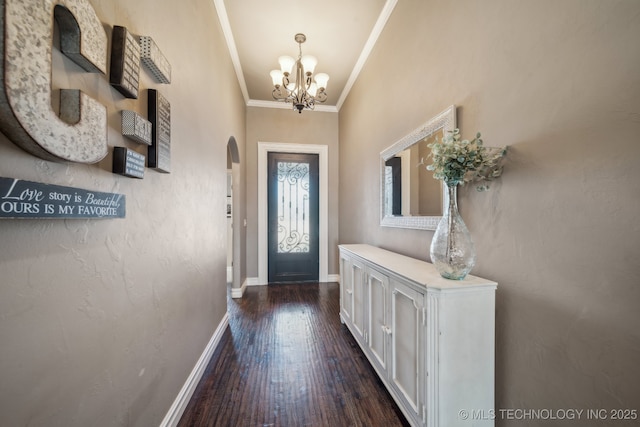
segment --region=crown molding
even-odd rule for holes
[[[336,105],[337,110],[339,111],[358,77],[372,50],[384,28],[396,5],[398,0],[387,0],[376,23],[373,28],[367,41],[341,94]]]
[[[251,99],[247,102],[247,106],[250,107],[271,108],[293,110],[292,104],[284,102],[273,101],[255,100]],[[304,112],[316,111],[321,112],[330,112],[337,113],[338,109],[334,106],[328,105],[320,105],[316,104],[313,110],[309,110],[305,109]]]
[[[351,73],[335,106],[328,106],[316,105],[314,111],[329,112],[338,112],[346,99],[384,28],[396,5],[399,0],[387,0]],[[269,108],[281,108],[288,109],[290,105],[271,101],[253,100],[249,98],[247,87],[236,46],[233,36],[225,5],[223,0],[213,0],[227,45],[236,74],[240,88],[247,106],[251,106]]]
[[[238,81],[245,103],[249,102],[248,90],[241,65],[237,49],[224,3],[224,0],[213,0],[227,45],[236,74]]]

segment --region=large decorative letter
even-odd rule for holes
[[[61,90],[60,118],[51,107],[52,75],[52,54],[54,19],[59,23],[61,51],[86,71],[106,73],[107,49],[107,34],[88,0],[0,0],[0,46],[3,56],[0,66],[2,85],[0,89],[0,130],[15,143],[30,153],[47,160],[64,160],[83,163],[96,163],[107,155],[107,108],[79,90]]]

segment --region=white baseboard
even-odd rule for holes
[[[260,282],[259,278],[255,277],[251,278],[247,278],[244,284],[243,285],[243,291],[246,284],[246,286],[257,286],[268,285],[265,283],[260,283]],[[327,282],[339,282],[340,278],[339,274],[331,274],[327,275]],[[232,298],[233,296],[233,288],[232,290]],[[241,297],[242,295],[238,296]]]
[[[258,286],[267,285],[267,283],[260,283],[260,281],[258,277],[254,277],[250,278],[247,278],[246,281],[247,286]]]
[[[244,291],[246,287],[245,283],[241,288],[232,288],[231,291],[231,298],[235,299],[239,299],[243,297]]]
[[[245,280],[240,288],[231,288],[231,297],[235,299],[242,298],[247,286],[248,286],[246,278]]]
[[[229,323],[229,317],[227,312],[213,334],[211,338],[189,376],[159,427],[176,427],[192,396],[225,330]]]
[[[226,271],[226,279],[227,283],[231,283],[233,279],[233,266],[227,266]]]
[[[265,285],[267,284],[262,284],[260,283],[258,278],[246,278],[241,287],[239,288],[231,288],[231,297],[235,299],[242,298],[245,291],[248,286],[258,286]]]

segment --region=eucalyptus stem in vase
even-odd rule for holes
[[[459,128],[449,132],[441,140],[437,139],[427,146],[432,150],[428,157],[432,158],[432,163],[426,166],[427,170],[433,171],[434,178],[442,180],[446,185],[448,197],[448,204],[434,234],[430,248],[431,261],[442,276],[448,279],[459,280],[464,279],[474,266],[476,257],[475,250],[471,236],[458,210],[457,203],[457,187],[471,181],[481,181],[477,188],[480,192],[489,189],[488,182],[500,176],[502,172],[502,159],[506,153],[506,147],[500,148],[485,148],[479,132],[473,140],[461,140]]]

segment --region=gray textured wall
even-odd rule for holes
[[[481,130],[486,144],[511,146],[503,176],[488,193],[478,193],[470,186],[459,191],[460,209],[477,245],[478,261],[472,274],[497,281],[497,362],[496,395],[498,408],[637,408],[640,391],[640,323],[638,275],[640,271],[640,169],[636,163],[640,157],[640,48],[640,4],[635,1],[439,1],[405,0],[398,3],[378,43],[340,113],[340,243],[368,243],[427,260],[432,232],[381,228],[378,224],[378,152],[451,104],[458,105],[458,124],[466,138]],[[504,420],[497,425],[542,425],[540,421]]]
[[[258,142],[304,144],[315,144],[328,146],[328,205],[328,248],[329,252],[328,261],[328,274],[339,274],[337,245],[338,241],[338,166],[339,162],[338,131],[338,113],[307,111],[300,114],[289,109],[274,109],[250,107],[247,110],[247,153],[246,157],[247,207],[247,277],[258,277],[258,162]]]
[[[166,175],[148,169],[142,181],[111,174],[111,154],[95,165],[47,162],[28,154],[0,134],[0,175],[53,184],[126,194],[127,218],[118,220],[0,220],[0,425],[67,426],[151,426],[160,424],[226,311],[226,158],[228,137],[235,135],[244,161],[245,108],[212,1],[177,2],[90,0],[110,37],[112,24],[125,26],[136,35],[151,35],[172,65],[172,84],[157,85],[143,68],[141,75],[142,88],[158,88],[171,103],[172,174]],[[138,144],[123,139],[120,133],[120,109],[132,109],[146,115],[146,93],[137,101],[125,99],[107,83],[109,78],[83,74],[77,66],[58,54],[54,58],[54,87],[79,87],[108,107],[110,154],[113,146],[123,145],[143,151]],[[244,206],[238,206],[239,215],[244,215]]]

